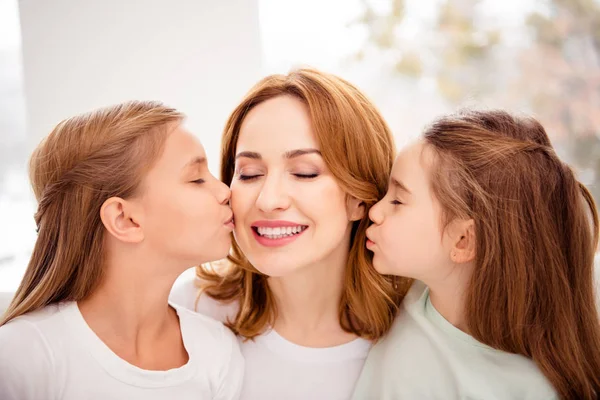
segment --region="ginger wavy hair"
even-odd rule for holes
[[[102,277],[103,263],[103,248],[105,229],[100,217],[100,209],[105,200],[114,197],[126,198],[137,194],[143,177],[160,155],[169,132],[169,124],[180,123],[184,115],[157,102],[134,101],[100,109],[64,120],[40,143],[31,156],[29,174],[33,191],[38,202],[38,207],[35,218],[38,229],[38,235],[32,255],[21,283],[8,309],[0,321],[0,326],[21,315],[59,301],[78,301],[85,298],[96,288]]]
[[[467,290],[466,313],[469,332],[479,341],[499,350],[522,355],[533,360],[563,399],[596,399],[600,394],[600,323],[595,301],[593,274],[595,253],[598,245],[598,213],[591,194],[576,178],[570,167],[561,161],[556,154],[542,125],[533,118],[519,118],[502,111],[471,111],[467,110],[438,120],[424,132],[426,147],[433,149],[432,187],[435,197],[441,202],[445,224],[456,217],[474,219],[476,235],[476,265]]]
[[[363,218],[353,223],[349,255],[347,263],[344,289],[339,306],[339,321],[343,329],[366,339],[376,340],[388,331],[392,323],[398,306],[409,286],[409,279],[386,277],[378,274],[372,266],[372,256],[365,247],[365,232],[369,224],[368,211],[385,193],[395,153],[393,137],[386,123],[374,105],[354,86],[341,78],[311,69],[298,69],[286,75],[271,75],[258,82],[234,110],[227,121],[222,139],[221,180],[230,185],[234,174],[236,148],[241,126],[246,116],[257,104],[279,96],[292,96],[303,102],[308,108],[315,136],[319,145],[324,161],[344,191],[364,203],[366,210]],[[201,292],[221,302],[239,302],[239,311],[233,320],[228,321],[228,325],[236,334],[252,339],[274,323],[277,310],[265,276],[255,269],[245,257],[234,240],[228,260],[217,268],[201,266],[196,270]]]

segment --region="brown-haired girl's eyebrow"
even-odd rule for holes
[[[395,188],[405,192],[409,194],[411,194],[411,192],[404,184],[393,177],[391,179],[391,185]]]

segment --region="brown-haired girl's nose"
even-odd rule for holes
[[[382,200],[379,201],[379,202],[372,206],[368,213],[369,215],[369,219],[374,223],[380,225],[383,221],[383,214],[381,208],[381,204],[380,204]]]

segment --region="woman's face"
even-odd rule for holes
[[[350,200],[328,169],[321,155],[321,150],[314,136],[307,107],[301,100],[287,95],[273,98],[259,104],[250,111],[242,123],[236,149],[235,173],[231,183],[232,199],[231,203],[235,218],[235,239],[244,254],[256,269],[269,276],[284,276],[312,265],[324,264],[347,256],[352,221],[362,217],[362,208],[354,201]]]

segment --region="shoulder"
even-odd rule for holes
[[[52,347],[53,340],[49,336],[60,329],[54,329],[60,322],[57,312],[57,305],[51,305],[40,310],[20,316],[0,327],[0,399],[39,399],[46,398],[52,390],[56,367],[56,353]]]
[[[399,352],[412,351],[415,347],[422,346],[428,349],[430,348],[429,343],[430,339],[427,331],[430,329],[424,314],[426,298],[427,298],[427,286],[416,279],[412,284],[403,301],[393,322],[392,326],[386,335],[377,342],[369,354],[369,358],[379,357],[388,359],[395,359],[390,355]]]
[[[172,303],[179,315],[182,334],[186,347],[190,353],[190,357],[199,360],[209,360],[203,364],[207,375],[212,377],[216,385],[217,399],[237,399],[241,390],[244,371],[244,360],[242,356],[238,339],[227,327],[220,322],[208,316],[200,314]]]
[[[27,313],[11,320],[0,328],[0,347],[5,348],[10,347],[10,345],[27,347],[26,343],[30,340],[35,343],[41,343],[48,344],[47,334],[62,328],[56,326],[62,323],[59,312],[59,306],[56,304],[52,304],[41,309]]]
[[[418,280],[414,280],[411,285],[406,295],[403,300],[402,304],[404,308],[409,308],[421,303],[424,303],[425,294],[427,290],[427,286],[422,282]]]
[[[222,322],[235,319],[239,306],[237,302],[224,303],[214,299],[204,293],[200,294],[200,287],[202,283],[195,273],[195,269],[190,269],[180,276],[172,288],[169,299],[171,303],[178,306],[212,318]]]
[[[207,352],[212,353],[229,353],[232,347],[239,346],[236,335],[221,322],[211,317],[188,309],[173,303],[170,305],[175,308],[179,316],[182,335],[187,345],[206,354]]]

